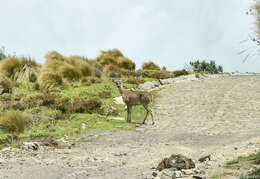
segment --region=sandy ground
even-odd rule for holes
[[[147,126],[138,127],[135,131],[127,131],[106,133],[96,136],[86,138],[84,142],[71,149],[58,149],[53,152],[35,153],[31,156],[17,157],[6,160],[0,161],[0,178],[28,179],[89,178],[112,179],[116,178],[121,179],[134,179],[145,178],[150,171],[151,173],[151,167],[156,167],[162,158],[170,156],[172,154],[182,154],[188,157],[195,159],[211,153],[214,157],[210,167],[206,172],[211,175],[222,171],[221,167],[224,161],[232,159],[237,156],[247,154],[260,148],[260,76],[255,76],[235,76],[197,81],[180,83],[167,86],[159,92],[160,96],[157,100],[153,110],[156,120],[156,124],[152,127],[150,119]]]

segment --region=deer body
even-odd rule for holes
[[[146,115],[144,119],[143,124],[145,124],[146,119],[148,116],[148,114],[150,114],[152,118],[153,123],[154,125],[154,120],[153,116],[152,111],[149,105],[152,103],[152,96],[149,92],[137,90],[133,90],[123,89],[120,82],[115,82],[118,88],[120,93],[122,96],[123,100],[127,106],[128,115],[127,118],[127,122],[131,123],[131,117],[132,107],[136,105],[141,105],[145,108],[146,112]]]

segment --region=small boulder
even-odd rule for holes
[[[40,143],[36,142],[24,142],[22,146],[21,145],[21,149],[26,150],[38,150],[40,147]]]
[[[191,160],[193,159],[190,159],[184,156],[180,155],[174,155],[174,154],[172,155],[168,158],[163,159],[159,164],[157,167],[157,170],[161,171],[167,168],[176,168],[178,170],[186,169],[190,169],[195,168],[195,163]]]

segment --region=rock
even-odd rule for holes
[[[183,171],[182,170],[183,174],[187,175],[191,175],[194,174],[194,171],[189,169],[184,170]]]
[[[126,119],[123,117],[114,117],[110,119],[114,120],[118,120],[123,121]]]
[[[174,173],[174,177],[177,178],[183,177],[182,176],[182,172],[180,171],[175,171]]]
[[[84,123],[82,123],[81,128],[84,129],[85,129],[87,125]]]
[[[122,96],[117,97],[113,98],[114,102],[117,104],[121,104],[125,105],[124,101],[123,100]]]
[[[3,149],[2,148],[1,152],[9,152],[13,149],[11,147],[7,147]]]
[[[148,82],[141,84],[137,87],[139,87],[139,89],[144,90],[151,90],[152,89],[160,86],[160,82],[158,81],[152,81]]]
[[[198,159],[198,161],[202,163],[203,162],[207,160],[211,160],[211,155],[207,155],[205,156],[204,156]]]
[[[54,138],[50,136],[48,137],[44,137],[36,138],[35,141],[40,142],[43,146],[54,147],[58,147],[58,143],[53,139]]]
[[[156,177],[158,175],[157,172],[153,171],[152,174],[152,176]]]
[[[184,156],[180,155],[174,155],[174,154],[172,155],[168,158],[163,159],[159,164],[157,167],[157,170],[161,171],[167,168],[176,168],[177,170],[188,169],[195,168],[195,163],[191,160],[193,159],[190,159]]]
[[[199,176],[193,176],[193,179],[203,179],[203,177]]]
[[[40,147],[40,143],[38,142],[24,142],[22,146],[20,148],[24,150],[38,150]]]
[[[119,115],[120,111],[116,108],[112,106],[110,107],[109,108],[106,112],[106,115],[109,116],[115,116]]]

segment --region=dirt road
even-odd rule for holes
[[[230,77],[180,83],[167,86],[159,92],[161,98],[158,98],[154,107],[154,111],[156,122],[155,126],[148,125],[144,127],[140,127],[133,131],[127,131],[112,133],[107,133],[101,136],[89,138],[84,142],[74,148],[70,149],[57,150],[53,152],[34,154],[35,156],[15,158],[8,160],[0,161],[0,178],[42,179],[63,178],[105,178],[109,179],[118,178],[134,179],[145,178],[147,172],[151,171],[151,167],[156,166],[161,159],[172,154],[181,154],[196,159],[207,154],[213,154],[215,160],[207,172],[209,175],[221,171],[220,164],[239,155],[246,154],[260,148],[257,142],[260,142],[260,76],[232,76]]]

